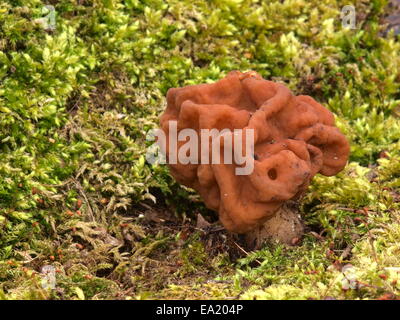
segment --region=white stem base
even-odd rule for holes
[[[245,234],[245,241],[248,248],[252,250],[261,248],[265,242],[277,242],[289,245],[296,245],[300,240],[304,233],[304,226],[299,214],[297,205],[293,202],[286,202],[276,214],[261,226]]]

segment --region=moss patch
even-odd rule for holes
[[[322,299],[388,299],[398,297],[399,253],[400,102],[399,87],[400,42],[383,23],[389,9],[385,0],[363,1],[270,1],[244,0],[205,1],[151,0],[72,0],[50,1],[55,10],[55,29],[49,28],[44,18],[51,13],[40,0],[2,1],[0,10],[0,299],[136,299],[159,298],[213,299],[217,298]],[[195,220],[198,213],[212,216],[193,191],[176,184],[164,166],[151,166],[145,162],[146,132],[157,125],[157,118],[165,104],[165,92],[171,87],[215,81],[232,69],[255,70],[266,78],[286,83],[295,93],[310,94],[334,112],[338,125],[352,143],[350,165],[336,177],[316,177],[303,202],[302,209],[308,230],[304,241],[294,249],[272,244],[256,252],[245,252],[238,241],[214,227],[207,231],[195,229]],[[340,9],[352,2],[357,11],[356,29],[346,29],[341,26]],[[54,267],[56,284],[54,290],[43,286],[43,266]]]

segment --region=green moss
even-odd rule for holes
[[[56,30],[45,29],[42,0],[2,1],[0,10],[0,299],[30,299],[261,298],[279,299],[370,298],[400,295],[396,284],[399,198],[399,83],[400,43],[394,35],[380,36],[386,27],[381,22],[388,1],[291,0],[287,1],[227,0],[222,1],[134,0],[90,1],[62,0],[55,4]],[[228,257],[228,248],[222,238],[210,245],[213,234],[203,235],[194,229],[193,218],[200,212],[210,215],[194,192],[177,184],[164,166],[152,166],[145,162],[146,132],[157,125],[159,115],[164,108],[166,91],[171,87],[216,81],[232,69],[256,70],[266,78],[284,82],[298,94],[310,94],[334,112],[337,124],[351,142],[350,165],[336,177],[316,176],[302,204],[303,215],[309,230],[302,244],[292,249],[274,244],[256,252]],[[353,30],[341,28],[340,9],[351,2],[357,9],[357,28]],[[45,265],[51,265],[58,269],[56,290],[42,289],[40,269]],[[346,281],[340,269],[350,263],[360,283],[352,289],[343,290]]]

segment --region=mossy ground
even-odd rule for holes
[[[267,299],[391,299],[400,296],[400,216],[399,212],[400,162],[400,42],[394,32],[388,32],[384,17],[388,10],[387,1],[289,0],[285,1],[229,0],[124,0],[64,0],[43,2],[38,0],[10,1],[0,3],[0,299],[145,299],[149,298],[186,299]],[[246,252],[234,238],[213,226],[204,231],[196,227],[195,220],[199,212],[211,216],[194,192],[176,184],[164,166],[151,166],[145,162],[146,132],[157,125],[157,119],[164,107],[166,90],[171,87],[216,81],[233,69],[257,71],[265,78],[286,83],[295,93],[310,94],[334,112],[338,125],[351,142],[351,157],[347,168],[335,177],[317,176],[302,203],[302,212],[308,228],[304,239],[295,248],[271,244],[259,251]],[[353,3],[357,11],[356,29],[343,29],[340,17],[341,7]],[[54,266],[56,273],[56,288],[43,289],[41,268],[46,265]],[[52,31],[41,19],[49,13],[42,10],[45,4],[54,5],[56,28]]]

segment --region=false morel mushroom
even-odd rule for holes
[[[174,144],[171,139],[171,123],[176,122],[175,128],[178,134],[184,129],[193,129],[198,135],[197,144],[209,146],[205,150],[214,150],[215,144],[210,137],[201,135],[201,129],[217,129],[217,137],[221,139],[217,148],[221,148],[220,161],[215,163],[205,156],[203,148],[192,148],[190,158],[195,161],[182,161],[178,156],[176,162],[168,162],[172,176],[180,183],[196,190],[201,196],[207,207],[218,212],[219,218],[226,230],[237,233],[254,233],[264,226],[267,233],[276,233],[278,238],[287,243],[295,241],[297,233],[302,232],[302,228],[299,223],[295,222],[297,214],[290,213],[290,203],[299,198],[306,190],[315,174],[320,173],[326,176],[335,175],[345,167],[349,153],[349,144],[345,137],[334,124],[334,117],[331,112],[309,96],[300,95],[296,96],[283,84],[265,80],[256,72],[246,72],[232,71],[224,78],[212,84],[202,84],[170,89],[167,94],[167,107],[160,120],[161,128],[165,135],[164,151],[168,161],[171,154],[177,154],[188,142],[188,137],[179,137]],[[243,156],[247,142],[243,140],[238,152],[236,144],[228,144],[222,139],[231,133],[231,139],[239,131],[241,136],[250,129],[253,133],[252,151],[253,170],[248,174],[237,174],[237,168],[244,166],[234,160],[230,163],[226,161],[227,154],[240,152]]]

